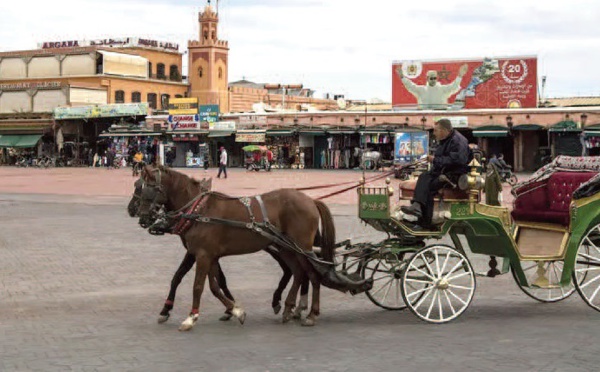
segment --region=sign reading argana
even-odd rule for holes
[[[414,108],[425,109],[454,109],[503,108],[531,108],[537,106],[537,57],[484,58],[476,60],[410,61],[394,62],[392,66],[392,104],[394,109],[410,109]]]
[[[179,45],[175,43],[134,37],[123,37],[121,38],[98,39],[94,40],[77,40],[55,41],[48,41],[40,43],[38,45],[40,49],[69,48],[79,47],[96,46],[123,47],[139,47],[159,49],[174,51],[179,51]]]

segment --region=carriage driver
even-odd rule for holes
[[[434,136],[438,140],[439,144],[433,156],[428,154],[427,161],[433,164],[431,169],[419,176],[411,205],[400,207],[403,213],[417,217],[419,220],[416,230],[422,227],[428,228],[431,224],[435,195],[446,183],[438,179],[440,175],[445,174],[452,182],[456,183],[460,175],[467,173],[470,154],[467,139],[457,131],[452,128],[451,122],[447,119],[441,119],[434,124]]]

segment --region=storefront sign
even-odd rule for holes
[[[221,121],[219,122],[209,122],[209,131],[235,131],[236,129],[236,123],[233,121]]]
[[[199,117],[197,113],[196,115],[169,115],[168,119],[169,125],[169,129],[172,131],[185,130],[190,131],[199,130],[200,127]]]
[[[90,40],[78,40],[60,41],[44,42],[38,45],[42,49],[67,48],[95,46],[124,47],[140,47],[151,48],[175,51],[179,51],[179,45],[176,43],[133,37],[124,37],[120,38],[114,38]]]
[[[219,105],[200,105],[199,109],[200,119],[201,121],[205,122],[209,122],[209,123],[218,121],[219,113]]]
[[[239,121],[240,127],[244,126],[253,125],[266,125],[267,123],[267,118],[266,116],[252,115],[244,115],[246,116],[241,116],[239,117]]]
[[[446,119],[450,120],[451,123],[453,128],[468,128],[468,117],[458,116],[452,116],[448,117],[434,117],[434,122],[436,122],[442,119]]]
[[[243,131],[237,130],[235,137],[235,142],[261,143],[266,142],[266,130],[260,131]]]
[[[0,84],[0,91],[26,90],[29,89],[52,89],[61,88],[64,84],[59,81],[50,81],[48,82],[26,82],[14,83]]]
[[[198,98],[174,98],[169,100],[169,115],[193,115],[198,114]]]
[[[144,116],[148,114],[148,103],[133,103],[129,104],[115,104],[91,106],[67,107],[58,107],[54,109],[54,119],[78,119],[89,118],[108,117],[131,116]]]
[[[525,108],[537,108],[537,56],[529,57],[518,56],[506,58],[484,58],[475,60],[409,61],[394,62],[392,66],[392,104],[395,109],[409,108],[432,109]]]
[[[427,132],[421,131],[423,132],[398,132],[395,134],[394,157],[394,163],[401,164],[414,162],[427,155],[429,148],[429,136]]]

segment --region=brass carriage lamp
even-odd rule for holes
[[[385,180],[387,187],[388,196],[393,196],[394,192],[394,190],[392,186],[389,184],[391,184],[391,180],[388,176]]]

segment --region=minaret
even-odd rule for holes
[[[198,41],[192,40],[188,42],[188,67],[189,65],[188,77],[191,88],[191,97],[197,97],[200,105],[214,104],[218,104],[221,113],[229,112],[228,85],[228,42],[223,40],[218,40],[218,15],[211,6],[209,1],[203,12],[199,12],[199,18],[200,32]]]

